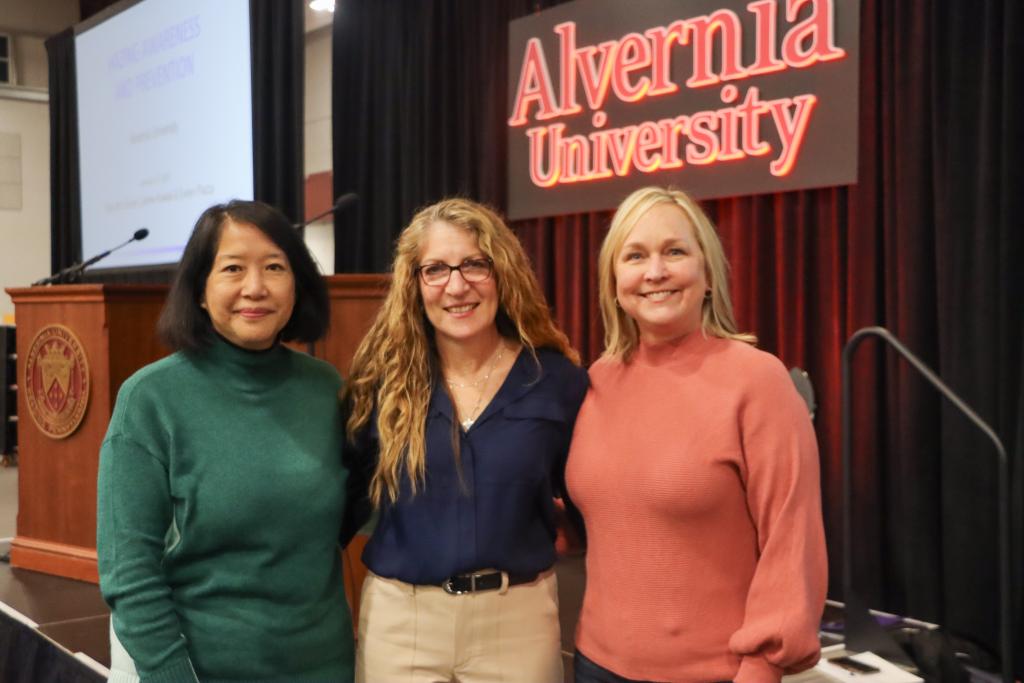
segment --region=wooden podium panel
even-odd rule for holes
[[[331,324],[329,332],[315,347],[315,355],[331,362],[343,376],[347,377],[354,352],[371,325],[382,303],[390,282],[390,276],[377,274],[351,274],[330,276],[326,278],[331,305]],[[360,557],[369,537],[358,534],[343,552],[344,587],[352,615],[354,629],[358,627],[361,589],[367,570]]]
[[[18,358],[17,371],[19,386],[24,380],[27,355],[38,332],[51,325],[63,325],[77,338],[87,358],[90,389],[87,409],[77,430],[58,440],[46,435],[30,416],[25,390],[18,390],[19,492],[17,531],[11,547],[12,566],[88,581],[97,582],[95,535],[97,472],[99,451],[122,382],[138,369],[168,353],[156,338],[156,323],[168,289],[162,285],[111,285],[91,284],[7,289],[15,305]],[[334,364],[345,375],[355,349],[371,323],[385,293],[390,278],[382,275],[336,275],[325,277],[330,296],[332,322],[329,334],[315,345],[314,354]],[[358,553],[362,545],[354,542],[345,565],[358,566]],[[358,585],[347,586],[352,604],[358,599]]]
[[[155,324],[167,292],[167,286],[107,285],[90,284],[8,289],[16,308],[18,400],[19,490],[17,532],[11,546],[11,565],[81,580],[97,581],[95,543],[96,491],[99,448],[107,428],[119,386],[134,370],[168,353],[156,340]],[[30,413],[24,382],[28,352],[39,331],[54,324],[66,327],[77,339],[87,359],[89,383],[88,404],[80,426],[67,437],[55,440],[43,432]]]
[[[331,325],[328,334],[316,344],[315,355],[331,362],[345,378],[348,374],[352,358],[359,343],[365,335],[382,303],[390,282],[390,276],[378,274],[350,274],[325,277],[331,304]]]

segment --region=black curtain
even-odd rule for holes
[[[254,197],[278,208],[295,222],[302,221],[304,214],[304,161],[303,146],[304,110],[304,3],[273,0],[250,0],[250,12],[252,47],[252,80],[254,177]]]
[[[335,264],[336,272],[382,272],[390,262],[393,239],[420,206],[455,193],[500,206],[505,205],[506,110],[507,22],[550,2],[511,0],[480,2],[476,0],[425,0],[416,2],[345,2],[335,16],[333,30],[333,178],[335,195],[354,190],[361,200],[356,208],[340,216],[336,225]]]
[[[1024,381],[1024,277],[1020,267],[1024,254],[1021,218],[1024,213],[1024,183],[1017,163],[1024,154],[1024,43],[1017,38],[1024,29],[1024,5],[1014,1],[935,3],[923,29],[934,61],[927,73],[932,101],[924,103],[935,127],[928,146],[931,151],[934,224],[934,281],[918,271],[920,301],[934,301],[937,365],[943,378],[966,396],[973,407],[993,426],[1008,448],[1012,475],[1015,598],[1010,610],[1015,619],[1018,676],[1024,669]],[[992,449],[987,440],[943,401],[940,414],[925,430],[940,425],[936,439],[943,455],[937,477],[941,484],[942,534],[938,538],[946,571],[941,597],[947,620],[966,633],[991,633],[991,613],[969,588],[976,585],[993,591],[998,577],[994,563],[988,563],[997,519],[992,503],[996,484]]]
[[[757,334],[762,347],[809,371],[820,399],[817,419],[833,596],[840,598],[839,357],[846,339],[862,325],[885,324],[936,369],[998,432],[1010,452],[1013,479],[1014,599],[1017,669],[1024,670],[1024,389],[1024,247],[1020,224],[1024,194],[1014,162],[1024,156],[1020,122],[1024,109],[1024,42],[1014,39],[1024,28],[1024,7],[1016,0],[952,0],[948,2],[861,0],[860,161],[857,185],[707,202],[733,266],[733,289],[740,326]],[[393,240],[417,207],[449,194],[464,194],[505,208],[506,179],[507,21],[555,2],[430,0],[414,3],[350,0],[335,19],[333,73],[335,190],[359,192],[363,202],[336,227],[336,264],[339,272],[387,271]],[[868,341],[855,362],[855,584],[873,606],[943,624],[950,632],[996,652],[998,621],[995,455],[984,438],[891,354]],[[588,360],[600,354],[602,333],[596,306],[596,254],[611,214],[597,213],[515,222],[559,321]]]
[[[75,69],[74,30],[69,28],[46,40],[45,45],[48,54],[50,123],[51,272],[56,272],[81,259],[81,233],[79,159],[77,116],[77,93]]]
[[[302,3],[267,0],[250,0],[250,27],[252,58],[254,197],[275,206],[296,222],[303,218],[304,179],[303,154],[304,102],[304,17]],[[49,61],[51,152],[51,267],[53,273],[82,259],[74,29],[68,29],[46,41]],[[166,268],[147,268],[104,272],[85,276],[86,281],[123,282],[151,282],[168,280],[172,272]],[[208,102],[194,106],[209,106]]]

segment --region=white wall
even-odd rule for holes
[[[79,0],[0,0],[0,31],[12,35],[17,88],[0,90],[0,133],[17,135],[20,143],[20,160],[16,170],[21,182],[20,209],[0,209],[0,316],[13,313],[13,306],[8,295],[2,291],[6,287],[27,285],[50,272],[49,113],[48,102],[19,100],[16,96],[27,89],[38,94],[48,88],[48,68],[44,42],[46,38],[77,23],[79,16]]]
[[[43,38],[32,35],[13,34],[14,60],[17,82],[18,86],[44,89],[48,88],[48,61]]]
[[[305,176],[332,170],[331,91],[331,29],[329,25],[306,34],[305,61],[305,113],[304,142]],[[324,272],[331,275],[334,271],[334,229],[333,220],[330,216],[307,227],[305,231],[306,242]]]
[[[310,33],[306,34],[305,59],[305,171],[306,175],[332,170],[331,133],[331,29],[327,27]]]
[[[9,297],[2,289],[14,286],[27,286],[33,281],[50,273],[49,118],[47,102],[33,102],[0,98],[0,132],[20,136],[21,210],[0,210],[0,316],[13,313],[13,306]]]
[[[79,16],[79,0],[0,0],[0,31],[12,36],[15,77],[14,83],[19,86],[46,89],[48,82],[48,68],[44,42],[46,38],[77,23]]]

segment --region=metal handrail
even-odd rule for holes
[[[999,560],[1000,610],[1000,632],[1002,675],[1003,683],[1013,683],[1013,662],[1011,608],[1011,569],[1010,486],[1009,463],[1004,446],[992,428],[983,420],[961,399],[926,365],[884,327],[873,326],[860,329],[851,336],[843,349],[841,363],[842,385],[841,408],[842,412],[843,542],[843,590],[846,601],[852,595],[853,571],[852,526],[852,486],[851,359],[861,341],[870,336],[878,337],[887,343],[918,371],[924,378],[990,439],[996,449],[998,462]]]

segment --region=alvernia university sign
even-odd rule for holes
[[[758,0],[750,2],[723,0],[578,0],[510,23],[509,114],[509,217],[518,218],[612,208],[627,192],[646,184],[674,185],[704,199],[851,183],[856,181],[859,0]]]

